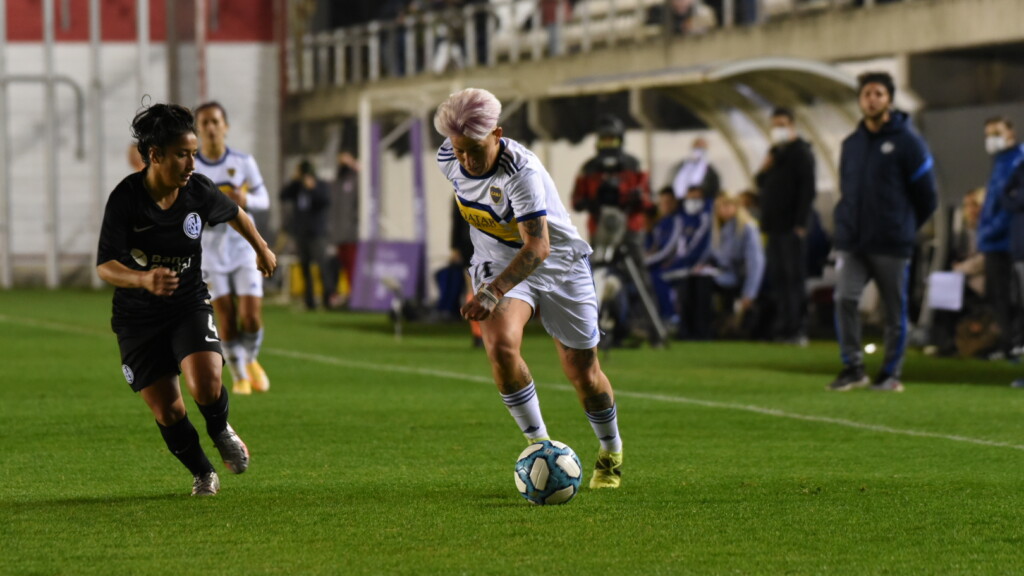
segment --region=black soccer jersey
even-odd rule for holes
[[[118,184],[108,198],[99,240],[97,265],[115,260],[134,270],[147,270],[162,267],[177,271],[180,285],[170,297],[159,297],[143,289],[116,288],[113,299],[113,328],[165,320],[204,304],[210,297],[201,273],[201,236],[205,226],[229,221],[236,217],[239,209],[236,203],[219,191],[209,179],[195,172],[181,189],[175,202],[168,210],[161,209],[150,197],[144,187],[145,170],[128,176]]]

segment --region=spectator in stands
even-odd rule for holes
[[[805,268],[806,238],[811,219],[812,206],[816,194],[815,161],[809,143],[797,135],[793,110],[780,107],[773,111],[771,117],[771,137],[772,145],[756,178],[761,200],[761,228],[767,236],[767,272],[771,279],[771,287],[775,313],[773,334],[777,341],[798,345],[806,345],[805,311],[806,307]]]
[[[645,241],[645,252],[644,263],[650,275],[661,318],[671,323],[679,323],[671,282],[662,277],[664,273],[670,271],[682,240],[683,220],[679,202],[670,186],[661,189],[658,194],[656,216],[648,231]]]
[[[338,154],[336,177],[332,187],[332,195],[328,212],[328,234],[330,243],[336,250],[336,266],[328,266],[332,287],[337,284],[341,274],[345,275],[349,288],[354,280],[359,237],[359,163],[350,151],[344,150]],[[335,308],[343,305],[347,295],[341,294],[335,288],[329,295],[330,308]]]
[[[978,239],[977,232],[981,211],[986,195],[986,188],[981,187],[967,192],[962,199],[961,209],[953,217],[950,229],[949,269],[963,274],[965,278],[962,305],[960,311],[934,310],[930,345],[925,347],[925,353],[929,355],[950,356],[957,353],[957,327],[963,317],[976,316],[985,293],[984,255],[978,251]]]
[[[854,132],[843,141],[840,157],[840,198],[834,211],[837,282],[835,291],[837,336],[844,368],[828,388],[835,391],[844,391],[870,384],[864,368],[859,315],[859,299],[868,280],[875,280],[885,311],[885,354],[883,366],[871,386],[872,390],[898,392],[904,390],[900,379],[907,336],[909,266],[918,228],[929,219],[937,204],[932,158],[925,142],[913,129],[908,115],[892,107],[895,88],[892,77],[886,72],[868,72],[859,76],[859,104],[863,117]]]
[[[1016,311],[1012,303],[1012,289],[1013,265],[1010,253],[1010,228],[1011,214],[1003,208],[1000,200],[1004,195],[1004,190],[1011,174],[1024,157],[1024,148],[1016,142],[1013,124],[1006,116],[996,116],[986,120],[984,126],[986,151],[993,156],[993,166],[987,186],[987,191],[978,226],[978,250],[984,254],[986,285],[986,296],[998,321],[1001,334],[997,350],[991,355],[992,360],[1014,357],[1013,349],[1016,344]]]
[[[757,23],[758,11],[758,0],[732,0],[733,13],[732,16],[732,23],[736,25],[748,25]],[[726,25],[726,15],[725,10],[726,0],[704,0],[709,8],[713,11],[715,20],[722,26]]]
[[[464,67],[466,63],[465,52],[465,20],[462,8],[462,0],[431,0],[430,8],[436,13],[435,20],[437,38],[435,39],[433,70],[437,73]]]
[[[540,0],[539,6],[541,14],[541,20],[542,24],[548,32],[548,56],[562,55],[563,51],[561,44],[561,26],[571,19],[575,0]]]
[[[693,141],[691,154],[673,168],[670,174],[670,180],[677,198],[681,201],[685,198],[692,187],[700,188],[705,199],[713,200],[717,195],[720,188],[720,181],[718,173],[708,159],[708,143],[704,137],[698,137]]]
[[[488,23],[492,16],[490,12],[490,0],[465,0],[466,6],[475,6],[472,14],[472,18],[474,29],[474,42],[476,53],[476,65],[486,65],[488,57],[489,43]]]
[[[330,308],[330,297],[332,280],[328,277],[326,261],[327,238],[327,209],[330,203],[330,192],[326,183],[317,177],[313,164],[307,160],[303,160],[298,167],[296,175],[285,187],[280,194],[281,202],[289,205],[291,209],[290,231],[297,248],[305,286],[305,305],[308,310],[314,310],[316,305],[312,267],[315,263],[319,269],[323,288],[322,299],[325,308]]]
[[[664,6],[653,6],[648,10],[647,19],[648,24],[662,24],[669,35],[685,35],[702,34],[715,27],[717,23],[714,12],[700,0],[665,0]]]
[[[660,212],[664,215],[659,222],[657,240],[652,242],[645,263],[657,282],[663,282],[672,288],[669,293],[674,299],[671,320],[678,322],[677,339],[708,339],[711,335],[711,312],[700,304],[709,300],[714,281],[697,267],[707,259],[710,245],[711,227],[711,216],[703,190],[698,187],[691,187],[683,201],[682,211],[675,217],[669,214],[674,203],[667,197],[671,188],[665,187],[659,193]]]
[[[406,31],[410,21],[409,16],[412,2],[408,0],[385,0],[378,15],[381,20],[394,24],[393,28],[385,28],[381,35],[381,52],[389,72],[394,76],[404,76],[407,70],[415,69],[415,66],[410,66],[405,62],[406,56]]]
[[[714,291],[719,295],[720,305],[715,307],[710,299],[697,305],[703,310],[719,310],[716,333],[738,335],[745,317],[752,311],[761,283],[765,269],[765,254],[757,224],[735,196],[720,195],[714,203],[710,249],[706,260],[695,268],[695,273],[708,275],[714,280]]]

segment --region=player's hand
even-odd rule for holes
[[[461,307],[460,312],[463,318],[472,321],[482,321],[487,319],[494,311],[501,297],[493,292],[493,290],[486,286],[476,293],[472,299]],[[494,297],[493,299],[484,294],[484,289],[487,289]]]
[[[143,288],[155,295],[163,297],[171,296],[178,286],[180,281],[177,272],[171,270],[167,268],[160,267],[145,272],[143,278]]]
[[[267,247],[257,253],[257,269],[266,277],[271,277],[276,269],[277,265],[276,256],[270,248]]]

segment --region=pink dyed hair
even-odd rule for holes
[[[501,103],[493,94],[486,90],[474,88],[468,88],[452,94],[439,106],[434,117],[434,127],[442,136],[449,137],[455,135],[461,135],[477,141],[484,140],[498,125],[498,120],[501,113]]]

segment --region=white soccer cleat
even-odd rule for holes
[[[213,441],[219,452],[226,467],[233,473],[238,474],[245,472],[249,465],[249,453],[248,448],[229,424],[224,431],[219,434]]]
[[[211,496],[218,493],[220,486],[219,478],[216,472],[211,472],[194,476],[194,482],[192,492],[192,496]]]

